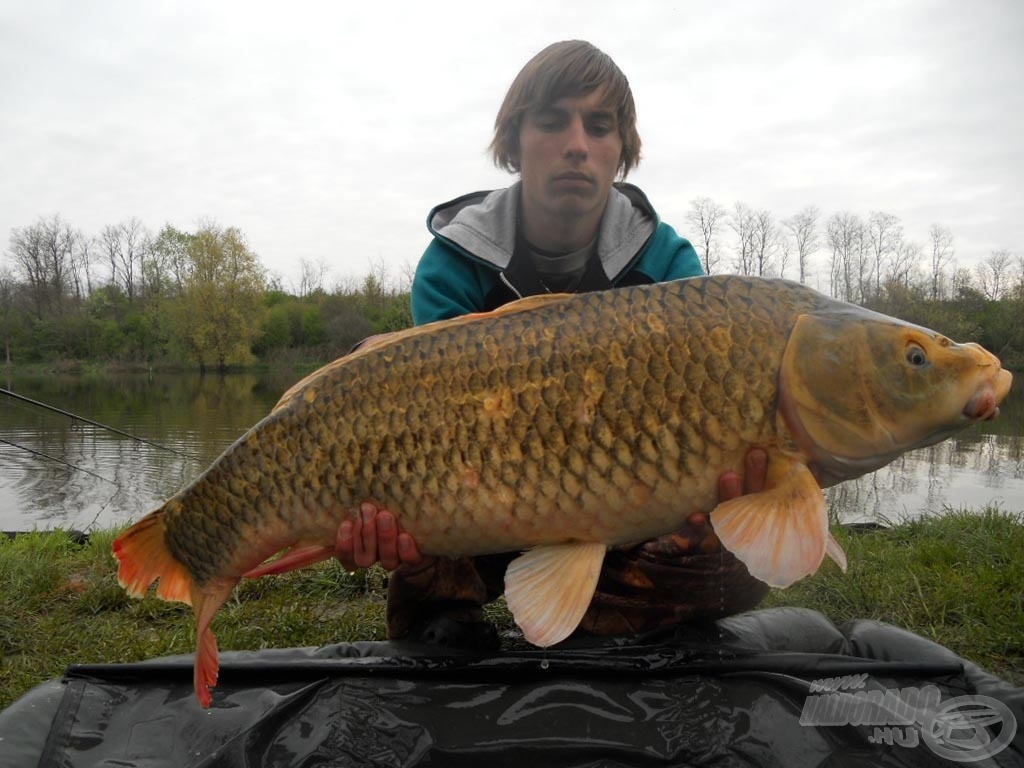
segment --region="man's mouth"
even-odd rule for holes
[[[570,171],[558,175],[554,177],[554,181],[556,182],[572,184],[592,184],[593,181],[590,177],[583,173],[574,171]]]

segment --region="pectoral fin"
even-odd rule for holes
[[[774,587],[786,587],[817,570],[827,552],[843,566],[846,557],[829,533],[824,494],[806,465],[782,455],[773,453],[769,459],[766,489],[759,493],[745,495],[719,505],[710,515],[711,523],[723,546],[743,562],[754,577]]]
[[[526,640],[540,647],[548,647],[568,637],[577,627],[589,605],[594,593],[607,547],[600,543],[573,543],[541,546],[526,552],[509,565],[505,578],[505,595],[507,603]]]
[[[847,561],[846,554],[837,540],[829,532],[826,548],[826,554],[836,563],[844,574],[847,570]]]

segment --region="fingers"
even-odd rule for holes
[[[369,567],[379,561],[386,570],[393,570],[403,563],[417,563],[422,557],[411,535],[403,531],[392,513],[369,502],[364,502],[354,517],[344,519],[339,526],[336,541],[336,554],[338,559],[347,570]]]
[[[398,556],[402,563],[409,564],[414,564],[420,562],[423,558],[412,536],[405,532],[400,530],[398,538]]]
[[[336,556],[345,568],[350,571],[371,566],[378,560],[378,510],[373,504],[363,503],[354,517],[345,519],[340,523],[336,539]]]
[[[378,558],[378,528],[377,519],[378,511],[376,507],[365,501],[360,508],[358,518],[361,523],[360,534],[354,537],[355,549],[355,561],[359,567],[366,568],[374,564]]]
[[[729,470],[721,474],[718,481],[718,489],[719,503],[735,499],[743,494],[743,480],[737,471]]]
[[[376,522],[377,526],[377,533],[376,542],[378,549],[377,555],[382,567],[390,571],[395,569],[402,563],[398,553],[398,527],[394,516],[388,510],[380,510],[377,514]]]
[[[706,534],[710,529],[707,514],[701,511],[694,511],[687,519],[687,524],[690,528],[693,534],[698,536]]]
[[[765,489],[768,459],[766,451],[761,448],[753,448],[747,452],[744,461],[744,473],[742,477],[737,472],[730,470],[723,472],[718,481],[719,503],[728,501],[745,494],[760,492]]]
[[[354,524],[353,520],[345,518],[339,526],[335,542],[336,556],[344,568],[350,572],[356,570],[359,566],[356,564],[354,554]]]
[[[768,459],[766,450],[759,448],[754,448],[747,452],[745,459],[744,488],[746,493],[757,493],[763,491],[766,485]]]

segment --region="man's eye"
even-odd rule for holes
[[[535,119],[536,126],[541,130],[547,132],[555,132],[564,128],[566,121],[563,119],[556,116],[541,116]]]
[[[612,124],[605,122],[596,122],[588,125],[587,130],[592,135],[600,137],[607,135],[615,129]]]

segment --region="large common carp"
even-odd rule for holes
[[[217,648],[210,622],[241,577],[286,570],[332,556],[336,531],[343,516],[367,499],[393,511],[424,553],[454,556],[526,550],[509,568],[505,582],[508,605],[528,641],[547,647],[572,633],[590,602],[607,546],[649,539],[678,528],[694,510],[707,510],[719,539],[759,580],[784,587],[818,569],[826,552],[843,565],[844,554],[828,533],[824,486],[877,469],[907,450],[932,444],[996,412],[1012,381],[996,357],[974,344],[955,344],[938,333],[834,300],[793,282],[720,276],[587,294],[532,297],[488,313],[435,323],[386,336],[312,374],[289,390],[270,414],[234,443],[204,474],[114,541],[120,582],[132,595],[141,596],[156,579],[158,597],[191,603],[197,618],[196,694],[205,707],[217,675]],[[745,453],[757,445],[769,455],[767,488],[717,506],[717,479],[724,470],[742,468]],[[270,556],[288,549],[282,559],[261,567]]]

